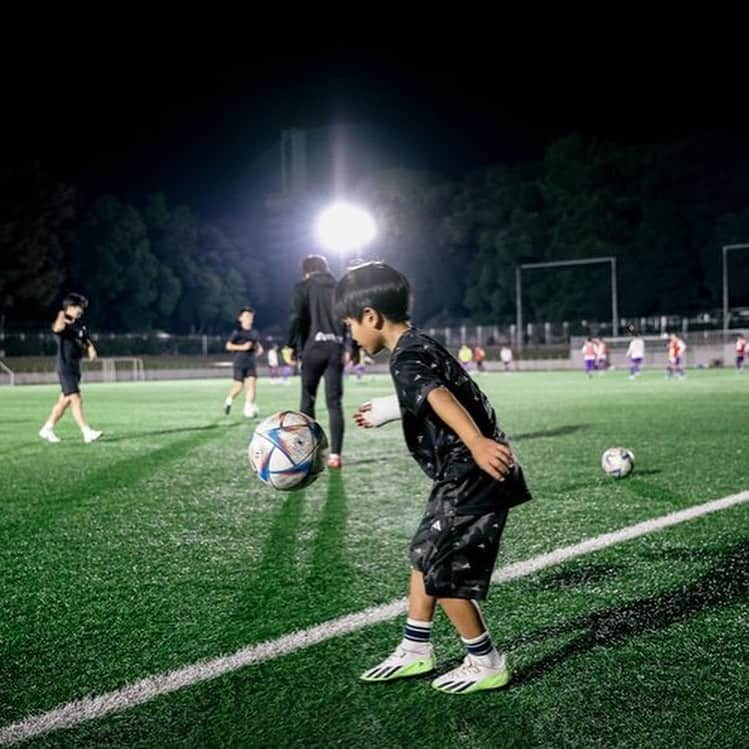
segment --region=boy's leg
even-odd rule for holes
[[[70,395],[70,403],[73,415],[82,433],[86,443],[93,442],[101,436],[102,432],[92,429],[87,423],[83,409],[82,400],[80,393],[75,393]]]
[[[38,433],[41,438],[51,443],[56,443],[61,441],[59,437],[54,433],[54,427],[66,410],[70,402],[69,397],[61,393],[58,399],[51,410],[50,415],[48,419]]]
[[[224,411],[226,415],[229,415],[233,401],[241,391],[243,387],[243,377],[240,370],[239,372],[235,367],[232,385],[224,403]]]
[[[327,352],[322,346],[313,345],[304,351],[303,356],[302,379],[302,389],[300,411],[313,419],[315,418],[315,403],[318,386],[327,365]]]
[[[452,524],[451,540],[455,550],[455,556],[448,555],[440,568],[436,567],[428,573],[427,580],[431,582],[430,589],[451,587],[456,593],[438,596],[437,601],[445,612],[460,636],[467,653],[462,665],[437,678],[432,684],[433,688],[450,693],[466,693],[502,687],[510,680],[505,658],[494,646],[476,599],[486,595],[508,512],[505,508],[482,515],[457,517]]]
[[[466,599],[446,598],[440,598],[438,601],[440,605],[461,637],[465,639],[469,639],[477,637],[485,632],[485,627],[477,605],[474,605],[472,601]]]
[[[244,410],[245,417],[252,418],[258,415],[258,410],[255,402],[257,377],[251,375],[246,378],[244,382],[245,384],[246,400]]]
[[[61,393],[57,401],[53,407],[49,417],[45,426],[49,425],[50,428],[53,428],[63,415],[70,404],[70,398]]]
[[[245,379],[246,402],[251,403],[255,403],[256,393],[256,384],[257,380],[256,376],[250,376]]]
[[[328,466],[332,468],[341,468],[340,456],[342,449],[344,430],[344,422],[342,405],[343,385],[343,348],[337,345],[330,346],[329,356],[325,372],[325,381],[326,403],[329,415],[331,438],[330,455]]]
[[[423,674],[432,671],[435,666],[434,652],[430,640],[431,631],[436,599],[426,593],[422,573],[416,570],[411,570],[408,610],[408,615],[403,638],[394,652],[378,665],[362,674],[361,680],[371,682],[379,682]]]
[[[497,651],[489,634],[478,604],[472,600],[463,599],[439,598],[438,602],[445,612],[460,635],[468,655],[460,666],[444,674],[433,681],[432,686],[437,690],[453,694],[464,694],[503,687],[509,682],[510,674],[504,654]]]

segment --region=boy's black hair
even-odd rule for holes
[[[86,297],[77,293],[71,292],[66,294],[62,301],[62,308],[63,310],[70,306],[79,306],[85,310],[88,305],[88,301]]]
[[[308,255],[302,262],[302,270],[304,274],[329,272],[329,268],[328,263],[325,257],[320,255]]]
[[[336,286],[336,312],[342,318],[350,318],[361,320],[364,308],[369,307],[377,311],[392,322],[405,322],[409,320],[412,303],[412,291],[408,281],[404,275],[390,266],[381,262],[369,262],[349,269]]]

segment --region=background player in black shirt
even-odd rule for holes
[[[256,358],[262,354],[263,350],[257,331],[252,328],[255,312],[252,307],[243,307],[238,314],[236,328],[231,335],[226,344],[226,351],[234,352],[233,369],[233,384],[225,400],[224,406],[225,414],[229,414],[233,400],[237,397],[244,387],[246,391],[246,400],[244,408],[244,415],[248,418],[255,418],[259,413],[255,402],[257,374],[256,367]]]
[[[408,617],[403,640],[390,657],[362,675],[364,681],[383,681],[430,672],[436,665],[430,638],[436,603],[440,604],[460,636],[468,652],[463,664],[431,682],[440,691],[462,694],[504,686],[510,679],[505,657],[495,649],[476,601],[486,597],[509,508],[531,498],[522,474],[488,399],[457,360],[438,342],[410,326],[411,291],[406,277],[383,263],[369,263],[350,270],[339,282],[336,293],[338,310],[350,326],[353,337],[371,356],[386,348],[391,351],[390,368],[396,391],[397,408],[385,407],[388,418],[402,418],[404,435],[411,454],[434,483],[423,519],[412,541]],[[360,426],[376,426],[385,420],[372,402],[361,406],[354,416]]]
[[[325,376],[326,401],[330,423],[331,451],[328,458],[328,468],[341,468],[341,456],[344,428],[342,406],[345,326],[334,310],[336,281],[330,272],[325,257],[312,255],[304,259],[302,266],[305,280],[296,285],[292,299],[287,346],[296,351],[301,351],[302,371],[302,393],[300,411],[315,419],[315,403],[320,379]]]
[[[60,442],[60,438],[54,433],[54,427],[69,406],[86,442],[93,442],[101,436],[102,432],[90,428],[85,418],[79,385],[81,378],[81,359],[85,353],[92,362],[96,358],[97,354],[86,327],[81,320],[88,303],[87,299],[80,294],[70,293],[63,300],[62,307],[52,325],[57,341],[56,368],[62,391],[39,435],[43,439],[51,443]]]

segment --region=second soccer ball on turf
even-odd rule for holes
[[[601,464],[603,469],[606,474],[614,478],[622,478],[630,474],[634,468],[634,456],[631,450],[621,447],[613,447],[606,450],[602,455]]]
[[[299,489],[311,484],[324,469],[328,453],[328,440],[321,426],[314,420],[299,411],[283,411],[272,415],[261,422],[256,428],[249,445],[248,456],[251,467],[260,480],[276,489],[283,490]]]

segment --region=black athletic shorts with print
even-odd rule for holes
[[[249,377],[257,377],[256,364],[252,364],[243,366],[234,365],[233,370],[233,378],[235,381],[242,382]]]
[[[486,598],[510,506],[514,503],[501,496],[506,492],[508,497],[521,497],[527,490],[521,468],[517,464],[504,482],[498,482],[478,468],[455,479],[435,482],[427,504],[425,514],[413,538],[410,549],[411,566],[423,573],[426,593],[432,596],[481,600]]]
[[[63,396],[67,396],[80,393],[79,385],[81,378],[81,372],[80,368],[70,366],[56,370],[61,387]]]

